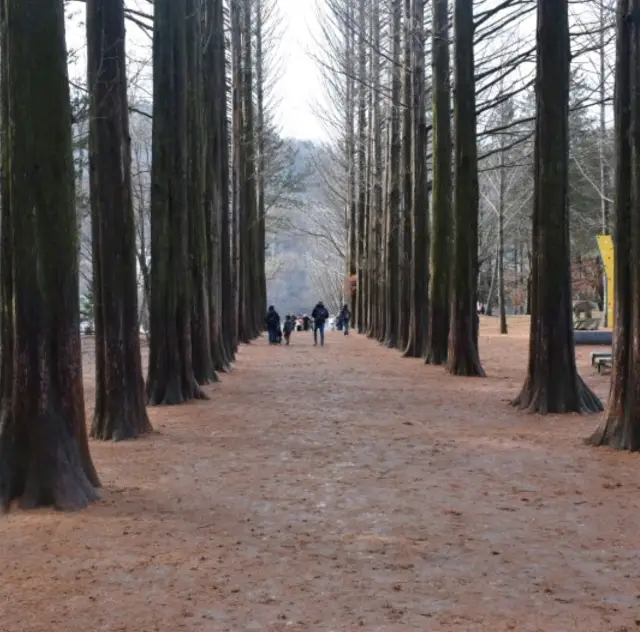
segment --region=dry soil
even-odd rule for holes
[[[105,499],[80,514],[16,511],[0,521],[0,628],[3,632],[352,631],[502,631],[617,632],[640,629],[640,456],[585,447],[580,441],[599,423],[597,417],[529,417],[508,406],[522,382],[527,350],[526,321],[513,319],[509,336],[497,335],[497,321],[485,318],[482,323],[481,352],[487,379],[458,379],[360,337],[329,333],[325,348],[312,348],[310,334],[294,332],[291,347],[269,348],[263,340],[241,349],[234,371],[208,390],[210,401],[149,411],[157,433],[147,438],[120,444],[91,442],[92,453],[105,488]],[[608,393],[608,379],[597,375],[588,363],[589,348],[578,349],[581,372],[602,397]],[[86,398],[93,398],[90,340],[85,346]]]

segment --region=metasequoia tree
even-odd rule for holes
[[[245,147],[244,155],[243,186],[245,190],[246,224],[241,227],[247,231],[246,251],[240,255],[245,258],[247,263],[248,281],[246,288],[247,296],[246,300],[248,333],[251,338],[255,338],[264,327],[263,320],[267,307],[262,296],[264,261],[264,249],[260,250],[264,240],[261,236],[261,222],[258,216],[257,191],[256,151],[254,74],[253,49],[254,40],[253,36],[255,25],[254,0],[244,0],[242,13],[243,19],[242,39],[243,43],[242,103],[244,115],[244,126],[242,140]]]
[[[217,380],[212,352],[218,352],[218,347],[212,344],[211,318],[212,314],[210,275],[214,273],[209,264],[208,235],[212,228],[207,216],[211,208],[206,206],[205,193],[205,178],[211,175],[205,171],[204,95],[203,76],[203,42],[201,26],[203,16],[200,0],[186,0],[187,116],[187,206],[184,210],[188,213],[188,262],[190,270],[191,292],[191,347],[194,377],[198,384],[207,384]]]
[[[398,266],[398,302],[398,331],[397,336],[398,348],[404,351],[408,343],[411,312],[411,268],[412,246],[412,176],[411,161],[412,129],[411,89],[412,77],[412,13],[411,0],[403,0],[402,57],[402,66],[395,71],[401,73],[402,88],[401,93],[401,140],[402,144],[401,157],[401,199],[398,229],[399,233]]]
[[[205,153],[204,168],[204,212],[207,255],[206,260],[210,314],[209,318],[211,354],[216,370],[227,370],[234,358],[235,348],[235,309],[232,286],[229,209],[229,145],[227,121],[227,96],[223,9],[222,0],[206,0],[204,8],[203,65],[203,114],[206,137],[204,144]]]
[[[568,206],[568,148],[569,47],[568,0],[538,0],[538,11],[536,105],[537,109],[534,160],[533,256],[531,303],[531,322],[528,366],[524,386],[514,403],[522,409],[540,413],[595,412],[603,409],[601,403],[582,381],[576,369],[572,314]]]
[[[268,9],[263,0],[255,0],[255,97],[256,104],[255,165],[256,211],[258,224],[257,228],[258,236],[257,252],[263,254],[257,258],[257,268],[258,278],[257,282],[258,298],[256,302],[258,311],[258,326],[262,323],[262,313],[265,309],[267,300],[265,251],[266,247],[266,205],[265,201],[266,145],[266,138],[267,130],[265,108],[265,75],[264,24]]]
[[[410,136],[405,142],[410,145],[410,160],[411,180],[405,178],[405,187],[412,187],[411,195],[406,197],[410,205],[411,219],[409,235],[411,243],[410,272],[410,303],[409,336],[405,350],[405,357],[423,357],[425,353],[426,333],[428,310],[429,250],[428,204],[427,187],[426,148],[427,142],[425,73],[424,62],[425,53],[424,14],[425,0],[413,0],[411,29],[406,33],[411,42],[409,60],[411,67],[410,79],[411,83],[411,103],[410,114],[412,118]]]
[[[370,257],[371,297],[371,336],[377,339],[382,338],[385,318],[384,301],[385,295],[383,282],[384,222],[383,193],[383,117],[381,103],[381,31],[380,0],[372,0],[372,21],[371,25],[372,35],[371,59],[372,111],[372,140],[371,165],[372,190],[369,220],[371,225],[372,256]]]
[[[455,91],[454,110],[455,132],[454,247],[453,274],[451,289],[451,305],[447,371],[456,375],[475,376],[485,376],[479,358],[476,304],[478,228],[478,208],[479,204],[476,126],[475,85],[473,42],[473,0],[456,0],[454,20],[455,28]]]
[[[0,427],[0,504],[5,511],[12,499],[18,498],[24,508],[49,505],[66,510],[83,508],[98,497],[99,482],[88,451],[83,393],[79,322],[78,258],[70,107],[62,0],[6,0],[2,4],[2,125],[3,129],[2,246],[2,276],[3,353],[13,358],[11,364],[3,360],[2,423]],[[8,278],[7,264],[11,265],[12,283]]]
[[[347,272],[349,302],[351,311],[357,312],[356,306],[357,300],[357,216],[356,193],[356,176],[355,105],[356,78],[355,49],[355,30],[354,11],[351,0],[346,0],[343,15],[339,15],[338,20],[343,24],[344,34],[344,69],[346,77],[345,84],[344,149],[347,174],[346,191],[346,213],[348,229],[348,237]],[[356,284],[351,283],[352,279],[356,279]]]
[[[640,393],[638,389],[640,360],[640,221],[637,211],[640,199],[640,91],[640,4],[639,0],[617,0],[617,41],[615,83],[615,131],[616,153],[615,194],[615,312],[612,380],[607,411],[602,424],[587,441],[594,445],[607,445],[618,449],[635,451],[640,450]]]
[[[147,385],[147,397],[150,404],[178,404],[194,398],[205,398],[197,383],[193,371],[191,333],[191,272],[188,255],[189,235],[189,221],[187,185],[188,164],[187,159],[187,21],[186,0],[157,0],[154,4],[153,85],[153,140],[151,210],[150,352]]]
[[[357,176],[356,180],[357,192],[355,222],[355,238],[357,282],[356,291],[356,303],[354,311],[355,325],[359,333],[363,332],[366,325],[364,321],[368,262],[365,247],[365,239],[366,229],[365,224],[368,181],[366,177],[367,115],[367,88],[365,84],[367,52],[366,42],[368,35],[365,7],[365,0],[358,0],[357,22],[358,32],[357,43],[357,74],[359,81],[356,86],[357,100],[357,119],[356,162]]]
[[[242,141],[244,127],[242,101],[242,28],[240,0],[231,0],[229,5],[230,19],[231,66],[232,70],[231,79],[232,92],[231,99],[231,136],[232,186],[232,269],[234,308],[234,332],[236,344],[242,342],[250,342],[245,320],[247,311],[245,286],[247,282],[246,275],[246,264],[241,253],[245,252],[246,231],[243,227],[246,223],[245,216],[246,212],[244,198],[245,190],[242,184],[244,165],[244,145]]]
[[[247,343],[257,336],[262,329],[265,306],[260,304],[261,287],[259,258],[264,253],[259,253],[260,235],[260,222],[257,214],[254,121],[254,106],[252,54],[252,0],[231,0],[232,81],[233,93],[232,97],[234,176],[234,209],[235,217],[237,293],[237,328],[239,341]]]
[[[430,259],[431,263],[429,293],[426,350],[426,363],[440,365],[447,360],[450,313],[450,246],[452,221],[451,192],[451,147],[452,143],[451,134],[448,0],[434,0],[433,9],[432,52],[433,75],[432,82],[433,167],[432,178],[432,221]]]
[[[145,406],[139,337],[136,262],[135,224],[132,202],[130,140],[127,100],[127,78],[125,58],[125,28],[123,0],[87,0],[88,85],[90,92],[89,148],[92,236],[92,255],[96,367],[96,403],[91,433],[94,438],[116,440],[136,437],[151,430]]]
[[[8,85],[7,42],[7,30],[6,7],[5,2],[0,2],[0,162],[1,167],[0,175],[0,328],[0,448],[3,441],[3,429],[11,418],[13,383],[13,370],[14,362],[13,343],[15,332],[15,315],[12,302],[14,294],[13,267],[13,233],[11,225],[10,187],[9,170],[9,155]]]
[[[258,205],[259,184],[256,167],[255,101],[253,51],[255,21],[254,16],[254,3],[250,0],[232,0],[231,5],[232,84],[234,89],[232,98],[234,174],[234,204],[236,244],[237,308],[238,338],[242,342],[248,342],[262,332],[264,314],[266,310],[264,291],[265,284],[264,247],[264,223],[259,216]]]
[[[400,165],[402,144],[400,124],[401,78],[399,70],[401,65],[402,0],[390,0],[392,56],[390,72],[391,90],[389,101],[389,149],[387,153],[386,176],[387,181],[385,233],[386,243],[384,264],[385,282],[385,319],[384,342],[386,346],[393,348],[397,347],[398,341],[400,294],[399,282],[402,268],[398,265],[401,233],[400,210],[401,198]]]
[[[505,303],[504,262],[504,235],[505,213],[506,177],[506,144],[505,133],[500,134],[499,175],[498,225],[497,271],[498,273],[498,294],[500,329],[500,334],[508,334]],[[510,102],[506,101],[499,105],[501,117],[501,125],[507,125],[507,108]]]

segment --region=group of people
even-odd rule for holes
[[[268,334],[269,344],[281,344],[284,339],[286,345],[290,344],[291,333],[295,330],[295,320],[294,316],[287,314],[282,325],[280,316],[272,304],[268,309],[265,319],[265,324]],[[326,323],[329,317],[329,313],[322,301],[318,301],[311,314],[311,319],[313,323],[313,328],[314,346],[318,346],[318,337],[321,346],[324,346],[325,338],[325,329]],[[344,334],[348,335],[349,329],[350,313],[347,305],[344,305],[340,313],[339,318],[343,325]]]

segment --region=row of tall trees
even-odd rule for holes
[[[569,213],[569,112],[603,104],[607,96],[593,90],[588,102],[570,104],[570,50],[575,57],[593,52],[593,46],[571,31],[568,1],[540,0],[535,4],[514,2],[475,3],[470,0],[357,0],[331,0],[328,22],[338,27],[342,38],[329,40],[327,67],[341,67],[345,79],[334,88],[342,97],[342,137],[346,173],[344,197],[349,230],[347,265],[354,316],[358,330],[409,356],[425,358],[427,363],[441,364],[454,375],[484,376],[478,344],[478,275],[482,263],[479,240],[480,198],[480,160],[500,154],[505,175],[507,151],[533,137],[534,143],[527,176],[532,183],[529,230],[532,265],[529,294],[532,317],[530,354],[526,382],[514,404],[535,413],[600,411],[603,407],[577,374],[572,330]],[[513,21],[525,21],[537,9],[537,39],[530,49],[515,48],[505,34]],[[534,114],[529,120],[520,118],[506,107],[534,87]],[[501,273],[499,294],[504,316],[504,280]],[[504,242],[498,241],[498,252],[489,256],[504,259]],[[601,21],[600,28],[605,35],[612,31],[609,22]],[[526,63],[536,70],[528,77]],[[424,68],[429,59],[431,72]]]
[[[226,16],[222,0],[155,0],[153,19],[153,114],[150,217],[151,236],[149,365],[147,379],[143,379],[139,331],[135,220],[133,209],[125,40],[124,0],[87,0],[87,18],[91,232],[96,356],[96,402],[91,434],[98,439],[132,438],[152,430],[144,405],[175,404],[206,396],[201,388],[230,367],[239,344],[259,335],[266,301],[264,271],[264,181],[257,166],[265,162],[262,123],[264,115],[261,58],[260,2],[231,0],[232,48],[225,46]],[[100,482],[90,457],[85,419],[79,322],[78,252],[72,122],[65,41],[63,0],[1,0],[0,5],[0,93],[2,180],[1,194],[0,293],[2,345],[0,452],[0,505],[6,509],[14,498],[26,507],[50,505],[63,509],[81,508],[99,496]],[[227,78],[232,86],[231,108],[228,103]]]
[[[333,1],[332,16],[342,27],[342,45],[345,74],[344,93],[346,187],[345,198],[350,234],[348,264],[358,329],[409,355],[426,356],[427,362],[444,363],[451,373],[481,376],[475,309],[478,266],[478,147],[478,115],[486,111],[477,98],[485,90],[478,83],[492,74],[500,84],[500,96],[495,105],[500,111],[498,154],[503,171],[505,152],[517,144],[504,142],[503,132],[526,124],[503,109],[515,90],[505,91],[504,60],[497,70],[480,71],[474,57],[485,23],[510,7],[522,15],[520,3],[507,1],[474,17],[471,0],[454,0],[453,117],[449,109],[450,80],[447,0],[432,2],[432,63],[431,152],[426,148],[423,133],[424,89],[420,75],[423,58],[423,0],[368,2],[370,21],[363,17],[364,2]],[[596,37],[599,54],[599,179],[590,177],[579,156],[571,153],[569,131],[585,105],[570,98],[575,78],[570,69],[572,35],[568,1],[537,0],[535,114],[533,118],[532,211],[529,246],[532,266],[528,291],[531,314],[531,335],[526,380],[514,404],[533,413],[602,411],[602,404],[577,374],[571,313],[570,199],[581,195],[570,187],[570,173],[575,167],[599,194],[599,231],[613,231],[616,250],[616,305],[612,386],[604,422],[587,442],[630,450],[640,450],[640,411],[638,395],[638,296],[640,227],[637,218],[639,180],[637,131],[640,24],[639,0],[616,0],[614,37],[606,20],[613,2],[599,0],[597,27],[587,34]],[[605,108],[608,101],[605,47],[615,39],[615,149],[607,159]],[[386,9],[389,26],[386,49],[381,45],[380,10]],[[429,295],[416,275],[429,270]],[[427,334],[422,345],[412,324],[406,329],[407,318]],[[380,80],[381,59],[389,71],[386,83]],[[431,183],[424,180],[424,164],[431,162]],[[431,190],[432,208],[428,210],[424,193]],[[430,269],[422,257],[428,246]],[[609,178],[615,164],[613,195]],[[500,234],[498,259],[504,255]],[[504,215],[499,223],[499,232],[504,230]],[[504,195],[504,178],[497,189]],[[453,200],[449,195],[453,173]],[[506,24],[500,17],[496,30]],[[407,283],[411,299],[406,303]]]

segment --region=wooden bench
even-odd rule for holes
[[[599,351],[597,352],[593,352],[590,354],[591,362],[591,366],[594,367],[596,366],[598,361],[602,358],[607,358],[611,359],[612,355],[610,351]]]

